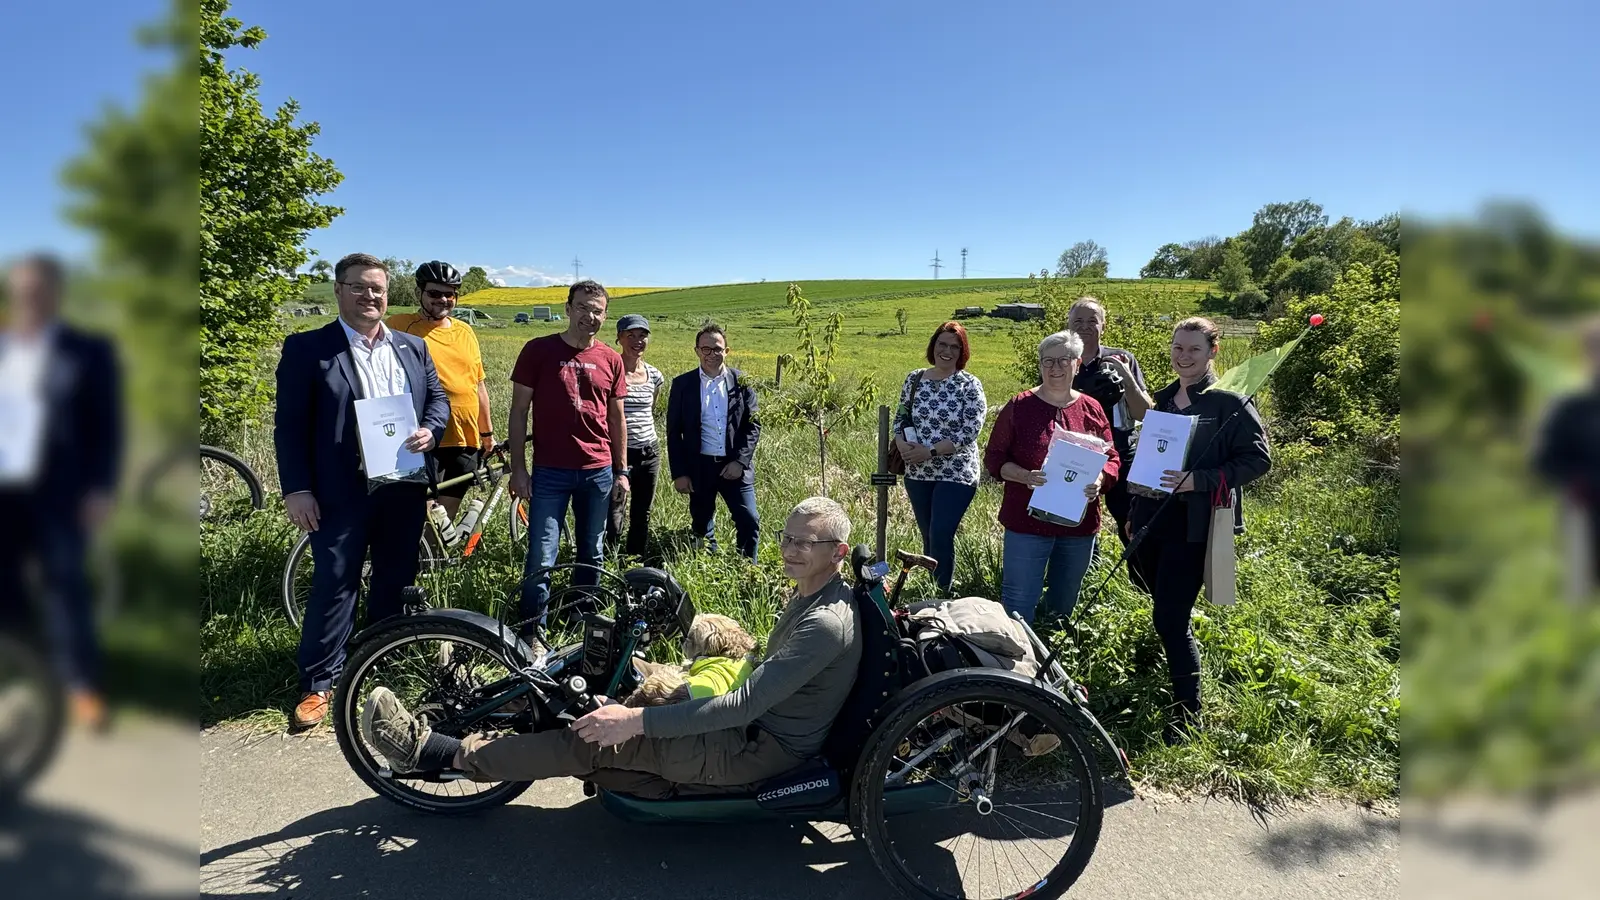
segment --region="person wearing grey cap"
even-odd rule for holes
[[[607,525],[605,540],[607,547],[614,547],[623,531],[624,507],[627,507],[628,530],[623,550],[628,554],[642,557],[646,553],[649,529],[649,517],[660,467],[659,446],[655,424],[655,407],[665,378],[657,368],[642,359],[650,340],[650,324],[642,314],[626,314],[617,321],[618,347],[622,358],[626,388],[624,407],[627,438],[627,464],[631,474],[631,488],[626,504],[622,495],[613,495]]]

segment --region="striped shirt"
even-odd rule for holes
[[[631,450],[654,445],[657,441],[653,407],[659,387],[666,381],[661,372],[649,363],[640,361],[647,377],[645,381],[637,383],[629,383],[624,398],[624,406],[627,435],[627,445]]]

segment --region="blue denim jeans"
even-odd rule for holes
[[[1062,616],[1069,615],[1077,601],[1080,587],[1094,555],[1096,536],[1050,537],[1018,533],[1007,529],[1004,535],[1002,570],[1001,602],[1008,613],[1017,612],[1031,624],[1042,592],[1047,609]],[[1047,568],[1049,587],[1045,592]]]
[[[907,478],[904,484],[922,539],[922,553],[939,561],[934,576],[941,591],[948,592],[953,576],[955,549],[955,537],[961,522],[977,490],[977,486],[948,481],[926,481]]]
[[[531,495],[528,528],[529,540],[519,610],[520,621],[538,620],[542,625],[550,596],[550,578],[542,570],[554,565],[558,556],[561,532],[569,502],[574,515],[575,562],[596,566],[602,563],[602,539],[606,525],[614,472],[609,466],[591,469],[570,469],[535,466],[531,472]],[[572,576],[573,587],[598,585],[598,573],[593,570],[578,570]]]

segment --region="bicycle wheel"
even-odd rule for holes
[[[295,627],[302,627],[304,615],[311,591],[314,565],[309,534],[303,534],[292,549],[285,565],[281,583],[281,593],[286,616]],[[419,541],[419,576],[443,567],[446,557],[431,538],[432,529],[425,529],[423,536]],[[362,570],[357,599],[358,605],[367,596],[372,572],[371,552],[363,560]]]
[[[905,896],[923,898],[1014,897],[1055,898],[1065,892],[1083,871],[1097,844],[1105,802],[1094,758],[1069,714],[1066,700],[1044,687],[970,669],[918,688],[874,733],[852,785],[852,817],[863,831],[869,853],[882,874]]]
[[[259,510],[264,507],[264,495],[260,479],[242,459],[226,450],[206,445],[200,445],[200,481],[199,516],[203,520],[238,514],[246,509]]]
[[[46,660],[26,642],[9,633],[0,633],[0,809],[7,807],[39,776],[54,757],[65,727],[65,696],[60,682]]]
[[[415,616],[397,620],[359,645],[348,660],[334,695],[335,731],[342,752],[355,773],[380,796],[411,807],[435,813],[458,814],[501,805],[522,794],[532,782],[476,782],[389,774],[387,763],[359,731],[362,708],[375,687],[387,686],[414,715],[428,718],[431,723],[473,707],[491,695],[482,689],[510,678],[520,668],[505,656],[497,638],[468,623],[438,616]],[[506,714],[494,722],[474,722],[474,730],[499,735],[528,731],[528,714]],[[460,739],[467,734],[449,734]]]

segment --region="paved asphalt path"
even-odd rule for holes
[[[568,778],[540,783],[506,807],[467,817],[439,817],[408,810],[375,796],[348,768],[326,728],[301,737],[213,728],[199,736],[200,890],[202,897],[278,894],[295,898],[477,900],[545,898],[767,898],[771,900],[882,900],[890,893],[862,847],[838,826],[819,826],[832,843],[821,843],[788,826],[636,826],[614,819]],[[1239,805],[1216,802],[1162,802],[1125,798],[1108,809],[1098,849],[1070,898],[1280,898],[1391,898],[1399,895],[1399,820],[1348,807],[1323,806],[1258,820]]]

